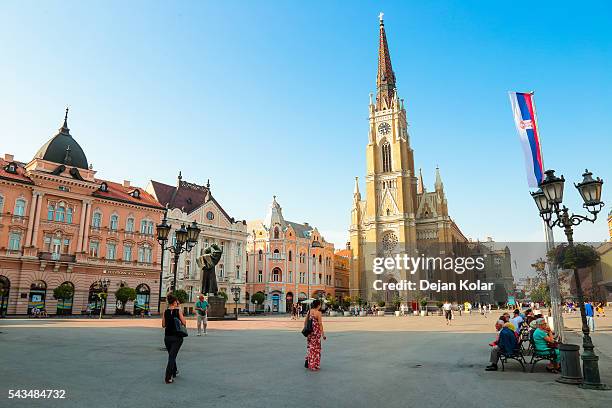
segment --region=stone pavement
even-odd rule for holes
[[[160,350],[162,339],[159,319],[66,319],[13,319],[0,321],[1,368],[0,383],[0,407],[259,407],[519,407],[602,407],[612,405],[612,392],[588,391],[554,382],[556,376],[545,372],[542,361],[536,368],[536,373],[523,373],[517,363],[511,362],[505,372],[485,372],[495,313],[486,318],[478,315],[458,317],[449,328],[440,317],[401,317],[329,318],[325,320],[328,341],[323,344],[322,371],[315,373],[304,370],[305,340],[299,332],[301,323],[285,317],[261,317],[210,323],[208,337],[187,337],[178,358],[180,376],[173,385],[163,384],[163,373],[167,354]],[[598,330],[593,337],[600,359],[600,370],[604,381],[612,385],[612,318],[598,319]],[[8,389],[66,389],[66,400],[7,400]],[[566,325],[572,329],[580,326],[576,315],[566,318]],[[189,321],[189,328],[195,327],[195,321]]]

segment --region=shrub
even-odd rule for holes
[[[188,301],[189,297],[189,296],[186,291],[185,291],[181,289],[179,289],[175,290],[175,291],[171,293],[178,299],[179,303],[184,303]]]
[[[251,296],[251,303],[256,304],[262,305],[263,304],[265,300],[265,295],[259,291]]]
[[[115,296],[117,300],[121,302],[121,311],[125,313],[125,307],[127,302],[132,301],[136,299],[136,293],[135,289],[127,286],[122,286],[115,292]]]
[[[222,291],[221,291],[217,293],[217,296],[220,297],[224,298],[224,299],[227,303],[228,298],[228,294],[226,292]]]
[[[53,297],[58,300],[63,300],[72,299],[72,298],[74,294],[74,290],[73,286],[68,283],[63,283],[53,290]]]

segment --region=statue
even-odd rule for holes
[[[218,290],[218,288],[215,270],[216,264],[220,261],[223,251],[217,244],[213,244],[203,250],[202,255],[198,257],[196,261],[198,266],[202,272],[202,285],[201,292],[205,294],[213,293],[216,297]]]

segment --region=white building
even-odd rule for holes
[[[181,254],[179,258],[177,274],[177,289],[183,289],[190,295],[190,301],[195,301],[200,293],[202,280],[201,272],[197,266],[196,259],[206,247],[214,243],[218,244],[223,250],[221,261],[215,266],[219,290],[228,294],[227,311],[234,311],[233,296],[230,289],[235,286],[240,287],[241,295],[238,305],[240,309],[244,308],[246,251],[247,229],[245,221],[237,221],[228,215],[212,195],[209,182],[204,186],[183,181],[180,172],[175,186],[151,180],[146,189],[152,195],[164,206],[168,207],[167,222],[172,226],[168,244],[173,243],[174,233],[183,223],[187,226],[195,220],[201,230],[197,244],[190,252]],[[165,251],[163,265],[162,293],[167,293],[172,284],[174,256],[170,251]]]

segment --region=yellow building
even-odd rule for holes
[[[373,287],[374,279],[389,282],[412,279],[427,278],[450,281],[456,279],[446,271],[427,270],[420,275],[407,275],[406,270],[387,271],[382,275],[375,275],[372,271],[372,263],[375,257],[399,254],[443,253],[450,254],[456,253],[455,244],[468,241],[448,214],[447,201],[439,169],[436,167],[434,190],[427,191],[422,174],[415,174],[414,152],[410,145],[410,138],[403,99],[399,97],[387,42],[384,24],[381,14],[376,97],[374,101],[370,95],[369,114],[369,133],[366,154],[365,200],[362,199],[357,177],[355,183],[351,216],[350,239],[353,259],[350,278],[351,296],[359,296],[370,301],[376,297]],[[411,300],[427,294],[409,292],[405,295]],[[387,291],[384,295],[388,300],[400,293]]]

